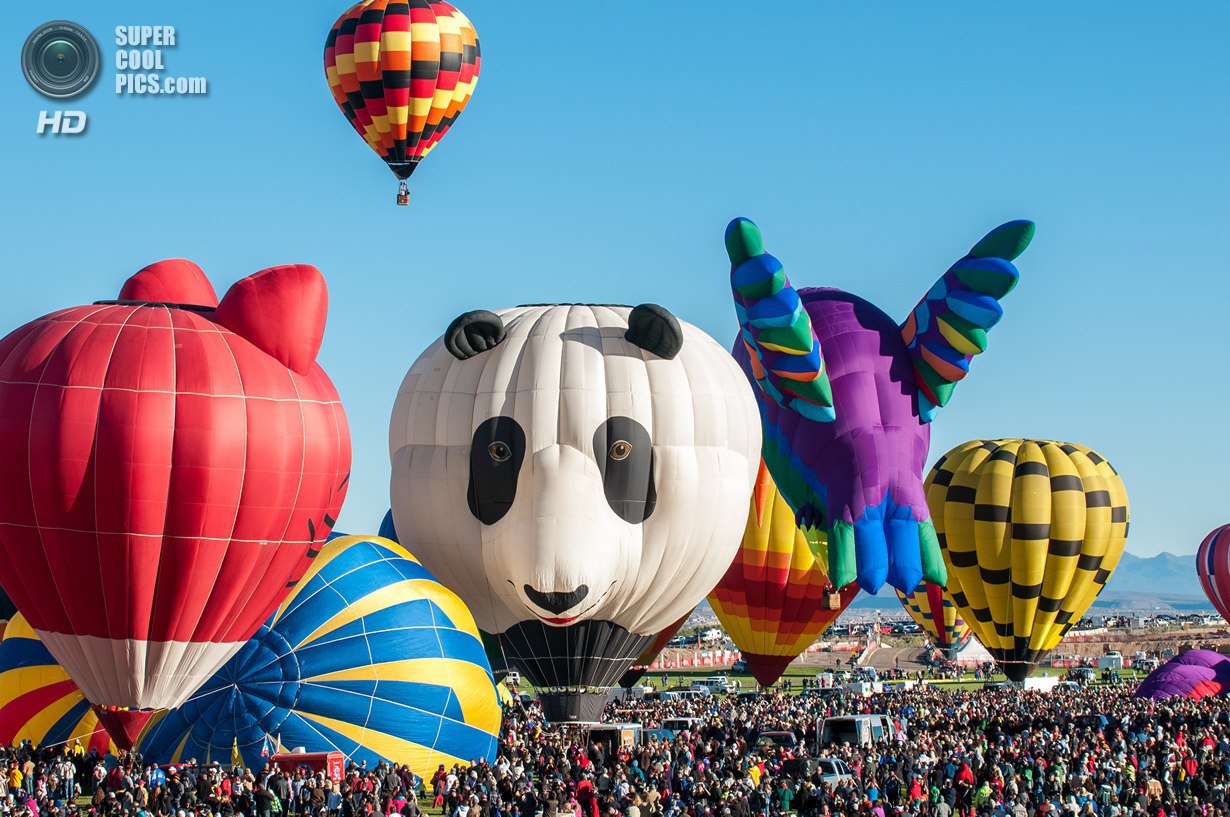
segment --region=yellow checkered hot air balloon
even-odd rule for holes
[[[859,587],[853,582],[838,592],[832,589],[824,559],[823,536],[813,531],[806,532],[795,525],[795,515],[779,492],[763,462],[755,486],[741,548],[726,574],[708,597],[714,611],[747,662],[748,670],[765,687],[777,681],[790,663],[813,643],[839,616],[858,593]]]
[[[324,57],[326,78],[335,101],[353,127],[400,180],[398,204],[408,204],[407,181],[423,157],[432,151],[459,117],[473,93],[482,64],[478,36],[468,17],[444,0],[362,0],[343,13],[327,36]]]
[[[926,480],[927,498],[948,572],[948,590],[958,611],[1010,679],[1022,681],[1083,615],[1106,584],[1123,554],[1128,529],[1129,505],[1123,482],[1110,463],[1096,452],[1081,445],[1040,440],[1004,439],[971,441],[952,449],[934,465]]]

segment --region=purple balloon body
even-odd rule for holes
[[[833,288],[802,288],[798,291],[822,350],[837,412],[833,422],[816,422],[771,400],[759,400],[766,438],[765,454],[778,486],[798,516],[799,523],[830,531],[840,521],[853,530],[859,584],[874,593],[886,579],[895,586],[915,587],[924,579],[919,547],[919,524],[930,519],[922,477],[930,441],[930,426],[919,418],[918,393],[912,366],[899,325],[876,306],[852,294]],[[749,352],[741,341],[733,348],[735,358],[752,380]],[[777,463],[770,450],[779,451]]]
[[[1209,650],[1190,650],[1172,659],[1152,672],[1140,685],[1135,693],[1137,697],[1157,699],[1172,697],[1202,697],[1208,693],[1222,694],[1230,684],[1230,658]]]
[[[801,288],[799,294],[821,344],[833,392],[834,404],[840,407],[834,422],[816,423],[771,401],[761,400],[765,421],[785,440],[805,471],[804,479],[823,486],[829,515],[851,524],[861,517],[865,508],[878,506],[887,494],[895,505],[910,509],[916,522],[930,518],[921,477],[929,447],[930,427],[919,419],[914,374],[898,324],[871,303],[844,291],[831,288]],[[733,354],[745,371],[750,370],[749,354],[743,343],[737,343]]]

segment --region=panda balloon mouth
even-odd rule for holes
[[[522,590],[530,603],[527,607],[533,615],[545,623],[555,626],[565,626],[573,623],[587,615],[599,606],[618,582],[617,579],[587,606],[571,616],[551,616],[542,614],[542,610],[558,614],[576,606],[584,600],[589,593],[588,585],[581,584],[572,591],[545,593],[537,590],[528,584],[523,585]]]

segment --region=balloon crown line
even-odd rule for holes
[[[157,307],[198,312],[216,312],[216,307],[192,304],[164,302],[109,299],[107,300],[98,300],[92,303],[98,305],[140,306]]]

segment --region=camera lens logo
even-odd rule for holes
[[[60,99],[75,97],[87,91],[99,76],[100,54],[97,43],[90,33],[80,25],[67,21],[53,21],[38,27],[26,40],[22,53],[22,66],[26,79],[35,90],[48,97]]]

